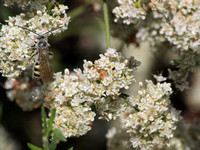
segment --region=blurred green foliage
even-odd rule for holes
[[[53,129],[53,125],[52,127],[55,117],[56,109],[54,109],[52,110],[50,118],[48,120],[47,118],[44,107],[42,107],[41,113],[42,121],[42,125],[43,129],[42,130],[43,134],[42,138],[43,144],[43,148],[38,147],[30,143],[27,144],[30,149],[33,150],[55,150],[57,145],[60,141],[66,142],[66,140],[62,133],[59,129]],[[49,142],[49,140],[52,136],[51,142]]]

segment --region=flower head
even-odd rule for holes
[[[22,110],[26,111],[30,111],[41,106],[43,102],[44,96],[42,92],[43,87],[40,81],[34,80],[31,78],[30,71],[25,70],[28,71],[22,75],[18,78],[9,78],[5,83],[5,88],[7,91],[7,96],[9,99],[9,100],[13,101],[15,100],[17,105],[22,108]]]
[[[140,3],[136,0],[118,0],[119,6],[114,8],[113,11],[114,15],[115,13],[116,19],[113,21],[117,22],[120,18],[123,19],[123,23],[127,24],[128,25],[134,23],[136,23],[138,19],[145,19],[146,12],[145,11],[142,7]]]
[[[200,10],[200,4],[198,0],[193,0],[195,1],[189,0],[175,0],[167,1],[151,0],[150,6],[154,12],[155,12],[161,16],[162,16],[163,23],[161,25],[160,34],[164,35],[167,40],[178,48],[182,49],[187,50],[190,48],[194,48],[198,47],[200,42],[198,36],[199,38],[200,31],[199,33],[200,16],[199,18]]]
[[[130,84],[135,81],[134,75],[133,74],[136,68],[140,64],[132,57],[128,59],[123,58],[115,49],[108,49],[106,53],[100,55],[100,59],[96,60],[93,64],[91,61],[84,61],[84,70],[76,69],[70,74],[68,69],[65,69],[65,75],[60,72],[54,74],[55,80],[51,83],[44,89],[45,100],[45,104],[49,109],[55,108],[57,109],[54,127],[61,129],[66,137],[83,135],[88,132],[91,128],[90,124],[93,122],[96,113],[91,110],[91,106],[94,104],[101,116],[100,118],[104,118],[108,120],[115,119],[123,112],[124,112],[129,105],[129,99],[123,98],[120,90],[123,88],[127,89]]]
[[[164,144],[170,140],[173,136],[173,132],[176,128],[175,124],[180,118],[180,112],[176,111],[173,107],[170,106],[170,102],[169,97],[172,92],[172,90],[169,83],[162,83],[158,82],[155,86],[151,80],[146,80],[147,85],[145,90],[140,82],[140,90],[138,91],[138,95],[132,101],[133,108],[135,108],[135,112],[128,112],[128,114],[122,116],[122,122],[124,127],[130,135],[130,140],[132,144],[133,148],[138,148],[137,147],[149,149],[158,144]]]
[[[18,7],[22,8],[24,10],[30,9],[32,11],[38,10],[42,9],[45,4],[49,3],[54,4],[55,2],[55,0],[41,0],[43,1],[39,0],[5,0],[4,5],[4,6],[9,7],[13,6],[15,3],[19,6]]]
[[[34,45],[34,41],[36,40],[37,36],[39,36],[32,32],[42,35],[41,34],[47,33],[46,32],[59,27],[62,27],[58,29],[48,33],[48,35],[52,34],[56,35],[62,31],[66,30],[70,19],[65,12],[66,6],[61,7],[61,4],[60,6],[61,10],[57,14],[49,15],[46,10],[46,9],[45,5],[42,10],[37,11],[37,13],[31,12],[24,14],[23,13],[14,17],[9,17],[9,21],[7,19],[8,25],[3,25],[0,34],[1,35],[0,40],[0,66],[2,75],[6,77],[16,77],[20,75],[22,71],[23,71],[31,65],[36,60],[32,59],[30,61],[31,55],[36,51],[30,46]],[[21,26],[33,31],[31,32],[26,30],[19,27],[17,26]]]

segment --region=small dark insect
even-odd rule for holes
[[[33,68],[33,77],[39,79],[41,79],[43,83],[49,83],[53,81],[53,73],[51,63],[51,59],[53,54],[49,51],[49,45],[45,36],[46,34],[62,27],[62,26],[59,27],[51,30],[41,35],[37,34],[36,32],[24,27],[20,26],[16,25],[21,28],[29,31],[38,35],[34,45],[31,47],[34,49],[36,49],[36,52],[32,54],[31,58],[30,59],[34,56],[38,54],[38,60],[36,60],[36,61]]]

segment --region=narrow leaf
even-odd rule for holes
[[[54,122],[56,110],[55,107],[52,111],[51,115],[48,121],[48,130],[51,130],[53,122]]]
[[[56,141],[54,139],[50,144],[49,146],[50,150],[55,150],[57,146]]]
[[[73,147],[72,147],[67,150],[73,150]]]
[[[58,139],[59,139],[59,141],[67,142],[66,141],[66,139],[62,133],[59,129],[55,129],[54,132],[55,137]]]
[[[42,150],[42,148],[36,146],[30,143],[27,143],[27,146],[32,150]]]
[[[46,115],[44,107],[42,106],[41,112],[42,118],[42,125],[44,134],[46,134],[47,130],[47,124],[46,119]]]
[[[60,141],[66,142],[66,138],[64,137],[62,133],[59,129],[55,129],[53,133],[53,137],[52,142],[51,141],[49,148],[50,146],[50,150],[55,150],[57,145]]]

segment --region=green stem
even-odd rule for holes
[[[49,145],[47,136],[46,138],[44,134],[42,138],[43,144],[43,146],[44,150],[49,150]]]
[[[108,48],[112,47],[111,46],[110,37],[110,31],[109,22],[108,9],[107,2],[106,1],[108,0],[103,0],[103,4],[104,16],[105,25],[106,31],[107,47]]]

